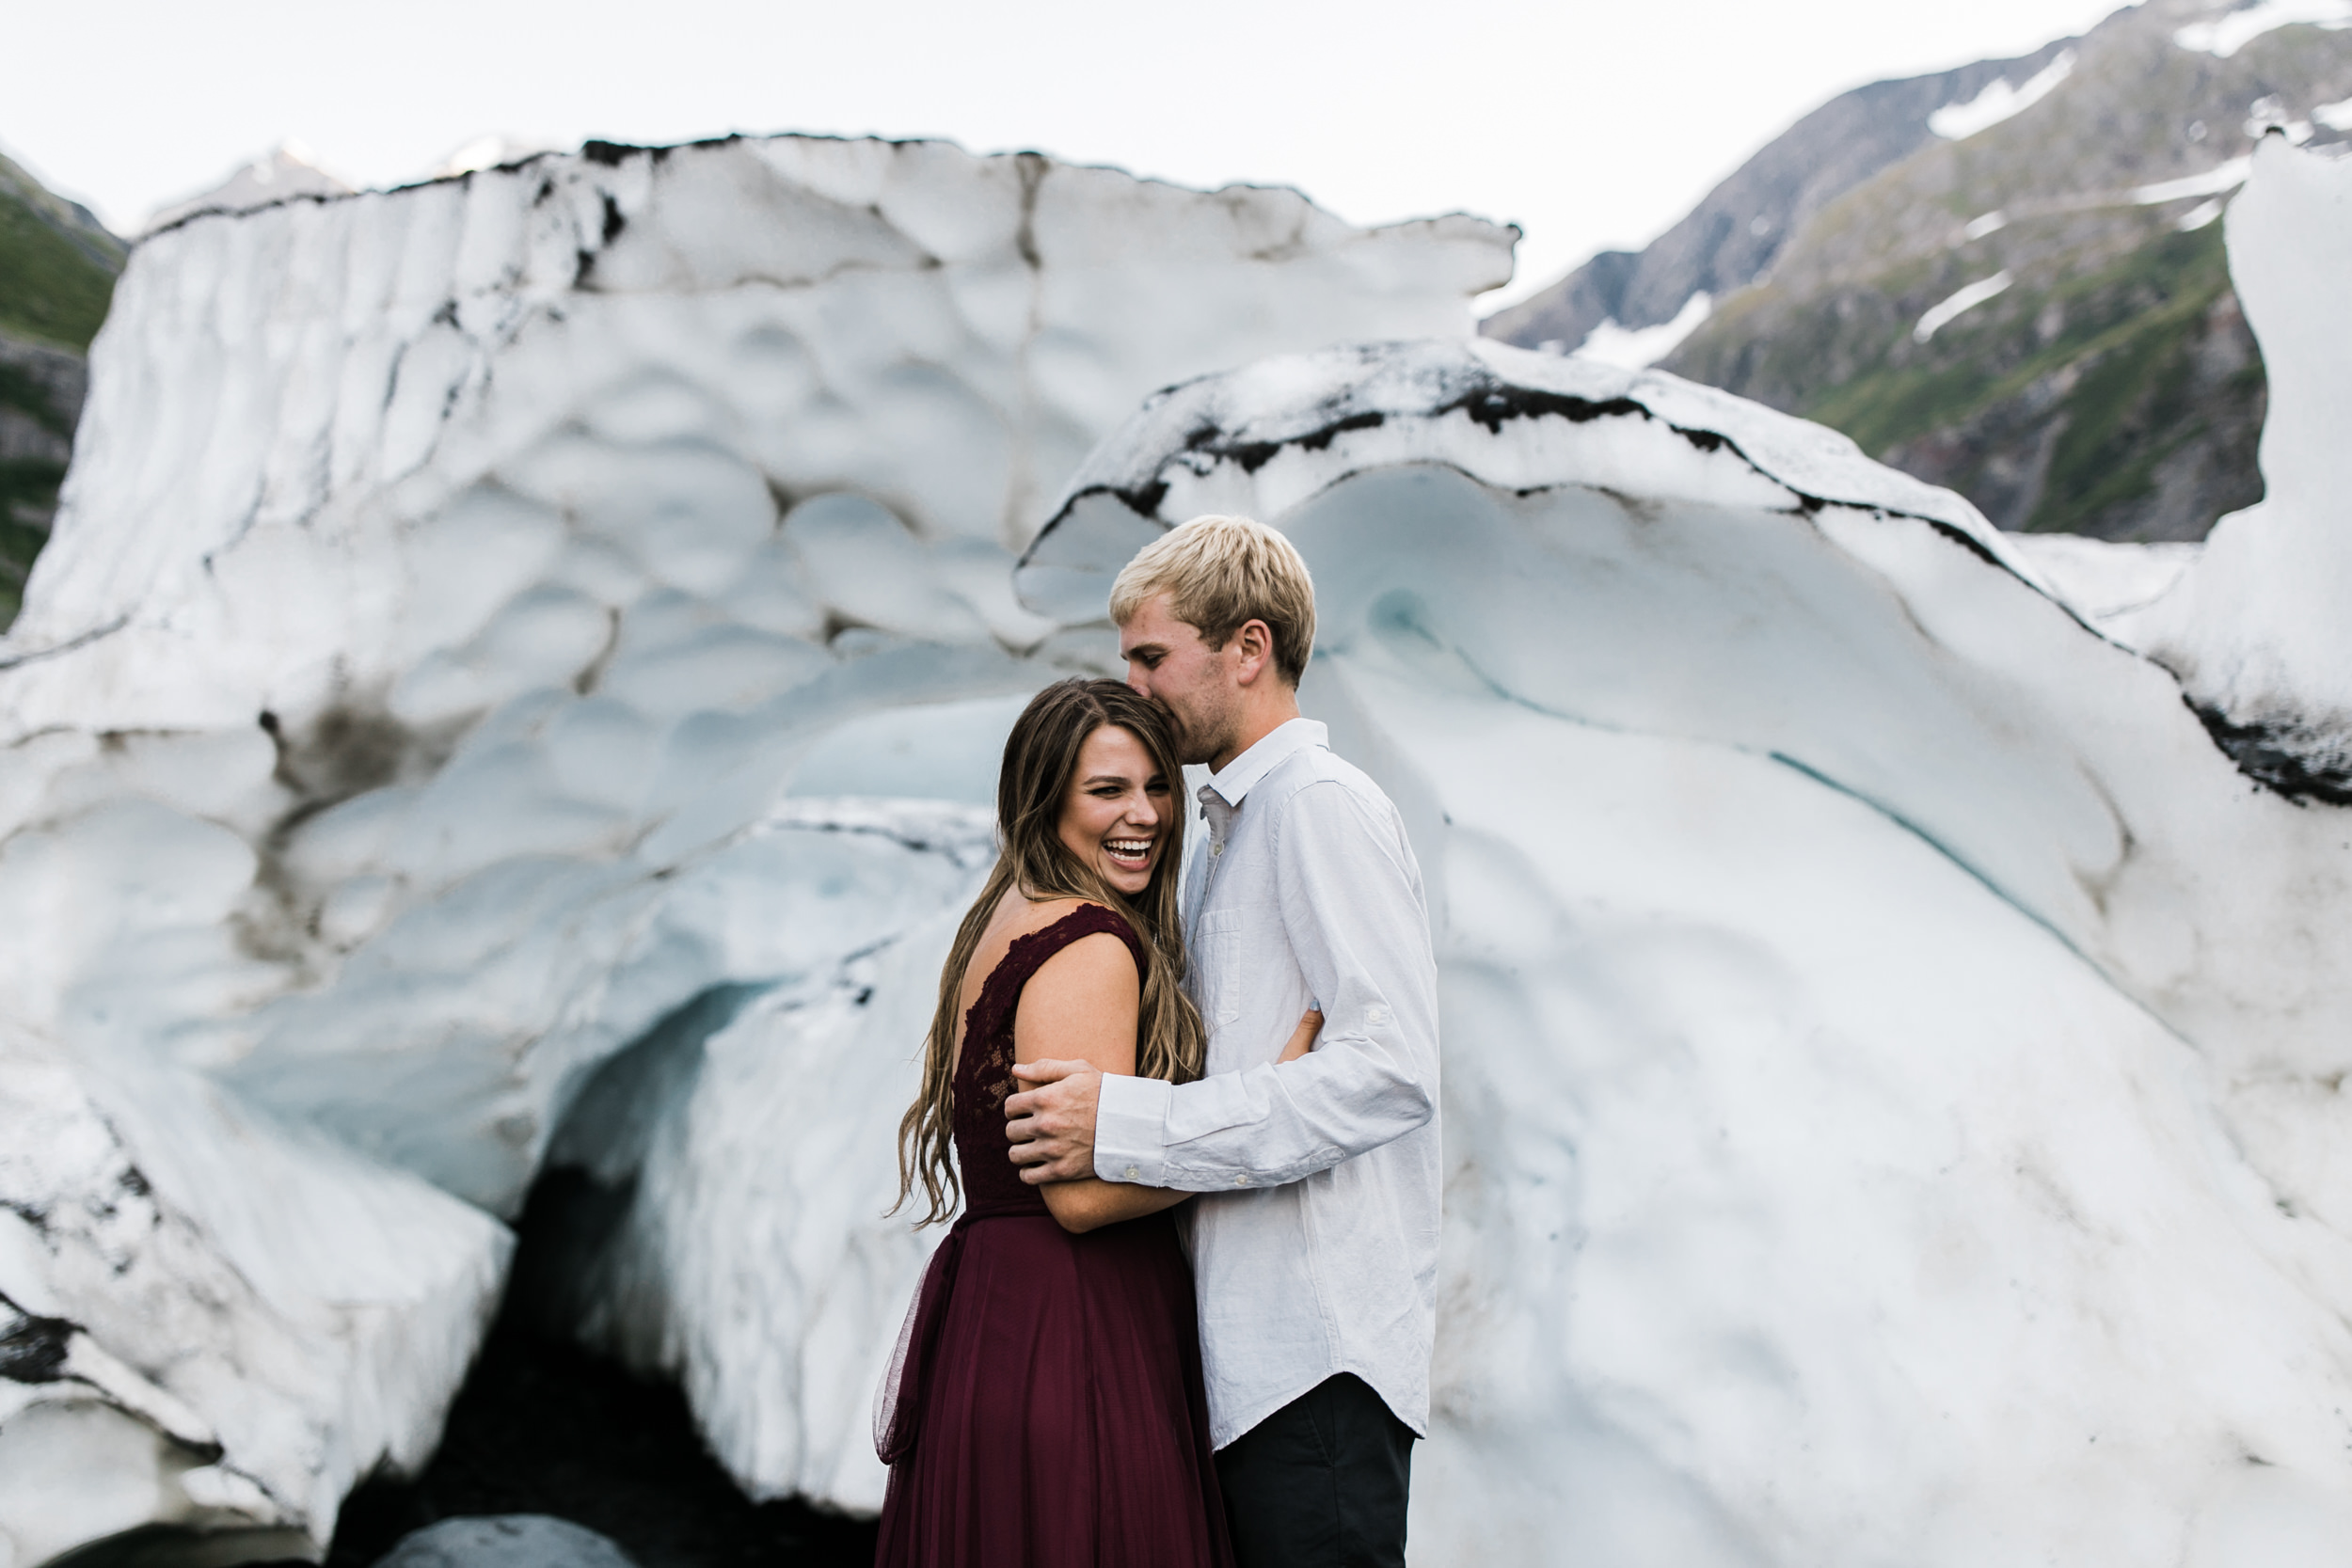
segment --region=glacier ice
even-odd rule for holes
[[[2255,770],[2281,786],[2341,803],[2352,800],[2352,644],[2343,634],[2343,609],[2352,592],[2352,545],[2341,526],[2352,468],[2341,432],[2352,427],[2352,367],[2339,340],[2312,331],[2312,323],[2341,312],[2342,281],[2352,265],[2352,165],[2298,151],[2273,135],[2257,146],[2251,178],[2229,209],[2225,232],[2233,281],[2264,354],[2269,403],[2260,452],[2266,491],[2261,502],[2218,522],[2201,555],[2172,590],[2127,622],[2130,636],[2178,675],[2218,737]]]
[[[1478,342],[1293,356],[1165,392],[1091,458],[1020,575],[1029,603],[1074,618],[1137,543],[1198,509],[1247,510],[1281,525],[1318,573],[1320,644],[1302,699],[1406,809],[1439,917],[1451,1171],[1435,1433],[1416,1464],[1416,1560],[1690,1563],[2059,1560],[2334,1560],[2352,1505],[2342,1414],[2352,1387],[2338,1083],[2347,1065],[2343,819],[2264,785],[2216,747],[2167,673],[2099,630],[2067,597],[2159,604],[2184,562],[2064,562],[1988,530],[1961,500],[1875,469],[1836,436],[1673,381]],[[2296,322],[2313,356],[2341,355],[2343,306],[2304,296]]]
[[[574,1100],[586,1105],[564,1153],[692,1215],[752,1219],[758,1271],[685,1233],[619,1231],[577,1268],[635,1291],[580,1315],[582,1336],[684,1378],[745,1483],[854,1503],[873,1490],[813,1391],[864,1405],[856,1347],[920,1266],[921,1243],[876,1219],[886,1192],[817,1223],[832,1176],[804,1141],[795,1165],[758,1165],[815,1078],[761,1079],[770,1027],[872,1048],[837,1084],[902,1101],[900,1040],[873,1037],[864,972],[886,970],[969,890],[1001,735],[1030,690],[1104,650],[1014,599],[1012,559],[1085,451],[1152,388],[1265,354],[1345,339],[1468,332],[1470,297],[1508,276],[1510,231],[1461,216],[1361,231],[1286,190],[1192,191],[1026,154],[977,158],[949,145],[781,136],[654,150],[598,145],[409,188],[189,216],[142,243],[115,297],[56,531],[0,657],[0,1560],[22,1568],[145,1525],[210,1532],[216,1559],[316,1554],[354,1481],[421,1461],[503,1281],[513,1216]],[[600,1142],[599,1106],[640,1068],[682,1087]],[[745,1333],[772,1329],[778,1370],[728,1394]],[[853,1234],[875,1260],[861,1288],[828,1263]],[[662,1108],[720,1130],[681,1151]]]
[[[2242,294],[2276,358],[2267,499],[2197,552],[2085,551],[1999,535],[1962,499],[1870,463],[1842,436],[1677,379],[1470,340],[1466,298],[1502,267],[1502,233],[1463,218],[1362,235],[1282,192],[1199,193],[942,146],[780,139],[542,159],[432,186],[191,221],[141,249],[105,336],[58,536],[0,654],[0,920],[30,937],[1,953],[0,1161],[0,1460],[24,1431],[89,1433],[105,1464],[18,1563],[142,1521],[250,1532],[253,1557],[317,1543],[357,1470],[421,1451],[506,1266],[505,1215],[538,1177],[567,1220],[516,1290],[588,1342],[682,1381],[711,1446],[748,1490],[860,1510],[880,1500],[866,1403],[927,1243],[880,1213],[940,958],[988,855],[989,774],[1009,717],[1039,681],[1105,661],[1104,588],[1136,546],[1195,511],[1245,510],[1285,528],[1318,573],[1324,637],[1303,697],[1407,814],[1439,926],[1451,1168],[1435,1432],[1416,1465],[1417,1562],[2327,1561],[2352,1518],[2352,1202],[2340,1177],[2352,976],[2344,819],[2230,727],[2285,755],[2345,701],[2326,524],[2344,356],[2341,170],[2266,146],[2227,221]],[[94,1261],[127,1257],[145,1296],[103,1289]]]

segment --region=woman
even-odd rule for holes
[[[920,1181],[930,1225],[955,1210],[960,1164],[964,1210],[927,1271],[877,1408],[876,1447],[892,1469],[876,1560],[887,1568],[1225,1568],[1231,1561],[1208,1437],[1191,1275],[1168,1211],[1189,1195],[1091,1180],[1029,1187],[1010,1163],[1002,1109],[1016,1060],[1083,1057],[1102,1070],[1186,1080],[1200,1074],[1205,1030],[1181,986],[1184,964],[1175,894],[1184,822],[1173,791],[1181,777],[1164,714],[1119,682],[1067,680],[1041,691],[1013,726],[999,776],[1000,861],[960,929],[943,975],[920,1093],[899,1128],[900,1204]],[[1321,1020],[1311,1013],[1281,1054],[1303,1053]]]

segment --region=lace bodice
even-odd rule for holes
[[[1019,1001],[1027,982],[1050,958],[1081,938],[1100,932],[1115,933],[1127,943],[1141,973],[1148,961],[1143,943],[1124,919],[1103,906],[1087,903],[1043,928],[1014,939],[967,1011],[964,1034],[952,1085],[955,1141],[966,1217],[1047,1212],[1040,1189],[1023,1182],[1009,1157],[1002,1105],[1016,1086],[1011,1071],[1015,1058],[1014,1025]]]

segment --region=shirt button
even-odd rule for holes
[[[1221,857],[1225,846],[1220,842],[1216,842],[1211,845],[1210,852],[1213,858]]]
[[[1249,1179],[1247,1173],[1235,1176],[1234,1182],[1237,1187],[1245,1187],[1248,1185]]]
[[[1139,1176],[1139,1167],[1133,1164],[1125,1167],[1123,1174],[1124,1178],[1129,1180],[1136,1180]]]

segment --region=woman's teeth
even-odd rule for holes
[[[1151,840],[1105,840],[1104,845],[1105,850],[1114,860],[1140,863],[1148,861],[1151,848]]]

